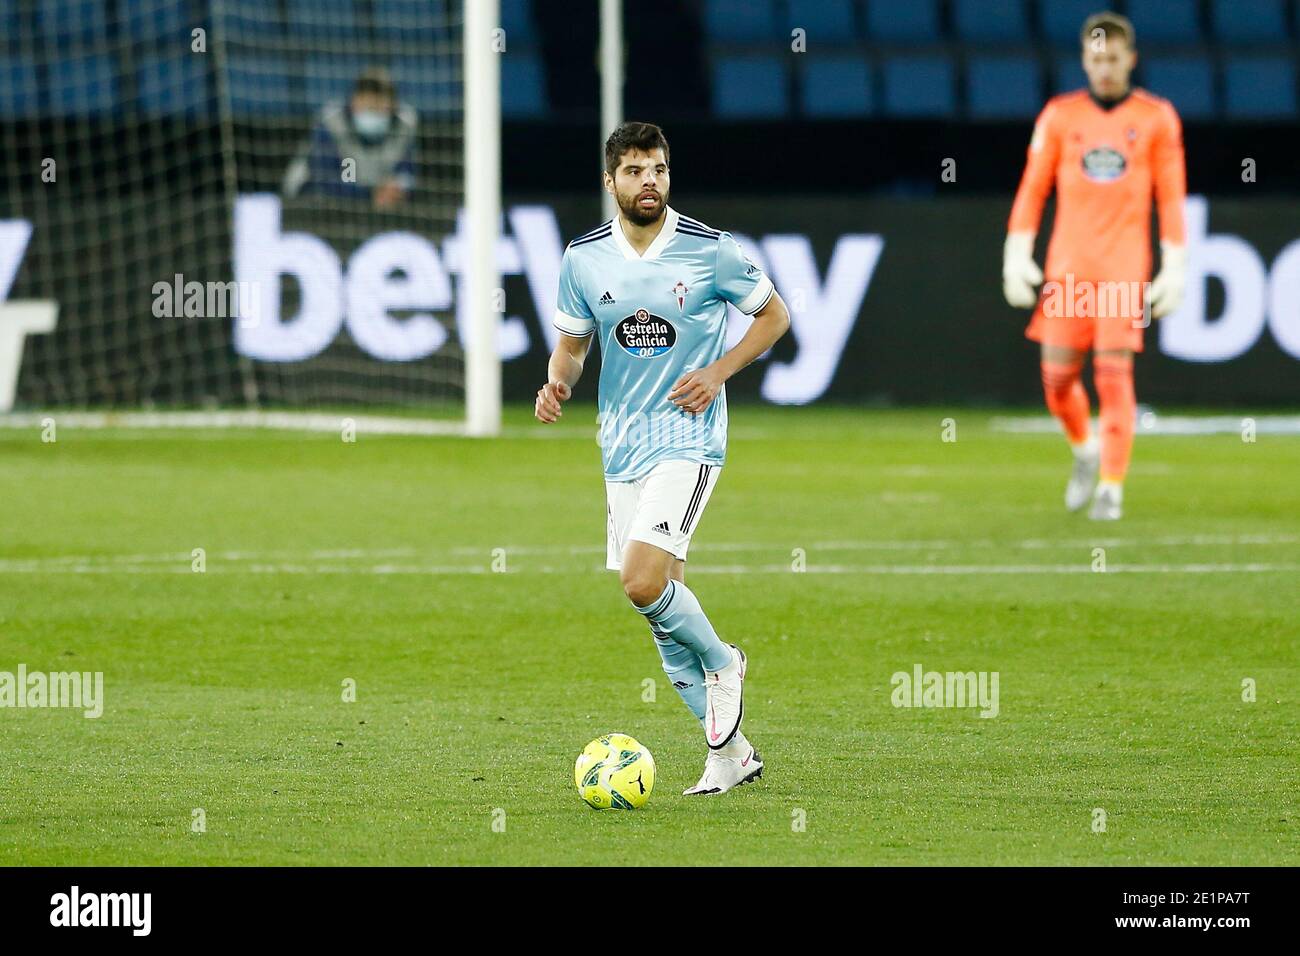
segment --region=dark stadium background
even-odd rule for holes
[[[1081,84],[1076,29],[1100,3],[1055,0],[997,3],[980,0],[667,0],[648,6],[625,4],[625,116],[662,123],[672,144],[674,205],[716,226],[756,236],[794,232],[809,238],[823,279],[837,238],[847,232],[883,235],[886,247],[823,399],[886,404],[949,402],[1035,404],[1040,400],[1033,349],[1020,335],[1025,317],[1004,306],[999,291],[1002,234],[1035,114],[1049,95]],[[140,368],[158,333],[121,290],[208,268],[231,247],[222,202],[229,185],[211,75],[190,104],[158,117],[121,107],[134,94],[132,62],[119,62],[116,91],[77,117],[75,149],[64,151],[57,191],[13,171],[36,168],[69,128],[57,102],[16,97],[16,65],[37,49],[33,77],[54,81],[64,40],[41,33],[47,8],[76,10],[83,0],[8,0],[0,9],[10,25],[0,76],[0,131],[12,161],[4,167],[11,211],[36,220],[38,238],[79,216],[85,225],[82,247],[35,241],[10,298],[53,295],[64,302],[58,333],[28,345],[18,404],[240,404],[244,395],[201,362],[183,375],[158,374],[156,357]],[[1239,235],[1253,247],[1267,269],[1300,232],[1299,0],[1117,0],[1111,5],[1135,19],[1141,60],[1136,81],[1173,100],[1185,119],[1189,193],[1209,198],[1208,232]],[[566,239],[599,221],[598,5],[567,0],[501,0],[511,39],[502,70],[504,206],[537,202],[552,208]],[[1166,355],[1153,328],[1138,373],[1139,394],[1153,403],[1282,405],[1296,399],[1297,355],[1280,346],[1263,318],[1252,346],[1230,359],[1203,363]],[[309,129],[313,109],[286,107],[277,114],[233,112],[234,184],[240,194],[277,190],[286,157]],[[528,399],[545,365],[544,322],[513,277],[506,291],[532,332],[530,351],[504,364],[505,398]],[[135,242],[129,260],[120,255],[121,230],[149,235],[163,206],[176,215],[209,217],[203,243]],[[420,147],[429,177],[456,180],[458,157],[438,123],[423,124]],[[80,320],[129,344],[88,368],[67,357]],[[269,0],[253,5],[300,51],[312,49],[297,0]],[[340,232],[430,228],[418,200],[398,214],[377,214]],[[138,175],[120,169],[127,144],[167,143],[158,174]],[[322,0],[324,14],[345,7],[361,31],[389,0]],[[747,369],[729,388],[738,400],[759,396],[767,362]],[[135,29],[127,0],[99,4],[116,32]],[[315,61],[301,52],[285,59],[285,71],[301,84]],[[1221,285],[1206,283],[1206,316],[1215,317],[1225,304]],[[208,22],[210,3],[191,0],[186,22]],[[308,205],[300,215],[330,232],[329,215]],[[807,52],[791,52],[790,30],[807,29]],[[258,381],[273,381],[282,371],[255,362]],[[1300,340],[1300,315],[1293,304],[1284,320]],[[794,343],[787,338],[770,358],[788,362]],[[956,181],[941,181],[942,163],[955,160]],[[594,397],[594,376],[587,377],[578,398]],[[1300,284],[1274,298],[1300,301]],[[1254,160],[1255,176],[1243,182],[1245,159]],[[219,340],[228,333],[216,325],[203,333]]]

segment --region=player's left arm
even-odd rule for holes
[[[725,382],[771,348],[791,326],[788,309],[780,295],[773,288],[766,302],[754,315],[753,321],[743,337],[731,350],[709,365],[682,376],[669,394],[669,400],[687,412],[698,414],[704,412],[721,391]]]
[[[1151,284],[1149,292],[1152,316],[1158,318],[1176,311],[1181,302],[1185,288],[1187,256],[1185,226],[1183,212],[1186,189],[1185,159],[1180,119],[1173,107],[1167,103],[1160,133],[1153,146],[1152,168],[1160,231],[1161,267]]]

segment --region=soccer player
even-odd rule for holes
[[[1036,121],[1023,176],[1010,216],[1004,249],[1003,290],[1010,306],[1035,309],[1025,335],[1041,344],[1041,371],[1047,407],[1058,420],[1074,451],[1074,466],[1064,495],[1067,508],[1078,511],[1092,499],[1091,519],[1112,520],[1122,517],[1122,486],[1130,459],[1136,412],[1132,356],[1141,350],[1147,314],[1157,319],[1176,310],[1184,292],[1186,256],[1184,224],[1185,171],[1180,119],[1170,103],[1129,83],[1137,59],[1133,26],[1125,17],[1106,11],[1087,18],[1082,31],[1082,60],[1090,88],[1051,98]],[[1055,186],[1057,199],[1055,221],[1047,253],[1046,276],[1041,296],[1033,288],[1044,279],[1032,255],[1045,199]],[[1079,376],[1089,349],[1093,352],[1094,379],[1100,405],[1100,437],[1091,430],[1089,400]],[[1159,213],[1162,267],[1147,289],[1151,268],[1150,220],[1153,190]]]
[[[581,374],[592,338],[599,335],[601,355],[599,386],[600,435],[607,496],[607,568],[619,571],[624,594],[648,622],[667,677],[703,728],[708,752],[702,777],[686,794],[717,794],[760,777],[764,764],[741,730],[746,655],[720,637],[683,577],[688,547],[724,465],[727,432],[726,381],[769,349],[790,327],[787,308],[768,277],[743,255],[735,239],[669,208],[669,146],[659,126],[631,121],[614,130],[605,144],[604,189],[617,199],[618,216],[570,242],[563,256],[554,324],[561,334],[549,362],[547,383],[538,391],[534,413],[541,422],[555,423]],[[741,340],[729,351],[725,349],[727,303],[754,319]]]

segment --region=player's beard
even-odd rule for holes
[[[638,204],[645,190],[639,190],[630,195],[619,194],[618,203],[623,218],[634,225],[641,226],[648,226],[657,221],[664,213],[667,203],[668,193],[659,196],[659,201],[651,210],[644,209]]]

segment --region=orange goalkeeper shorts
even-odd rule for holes
[[[1065,281],[1046,282],[1025,333],[1026,337],[1045,345],[1065,347],[1078,351],[1143,350],[1144,323],[1142,301],[1144,284],[1140,282],[1087,283],[1072,278]]]

